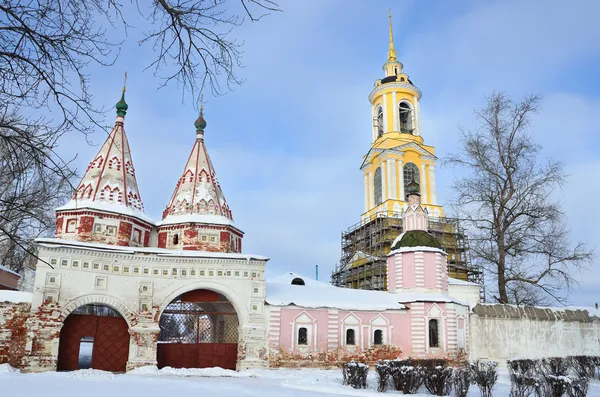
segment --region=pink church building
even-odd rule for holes
[[[421,206],[418,184],[406,193],[409,204],[403,215],[403,232],[394,242],[387,260],[388,291],[371,291],[340,288],[290,273],[267,281],[266,303],[269,311],[269,344],[272,356],[272,365],[313,365],[320,361],[332,361],[355,356],[367,361],[383,358],[411,357],[416,358],[454,358],[468,354],[469,308],[479,302],[479,285],[449,278],[447,272],[446,254],[440,247],[440,243],[427,232],[428,212]]]

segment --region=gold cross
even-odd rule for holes
[[[127,76],[127,72],[125,72],[124,77],[124,83],[122,91],[123,90],[124,93],[126,90],[126,86]]]
[[[203,102],[204,104],[203,98],[203,94],[201,94],[200,101],[200,110],[203,111]]]
[[[391,13],[391,8],[388,8],[388,16],[391,21],[392,16]]]

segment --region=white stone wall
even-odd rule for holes
[[[470,333],[469,338],[471,359],[491,359],[502,363],[509,359],[518,358],[536,359],[546,357],[581,355],[600,355],[600,317],[591,317],[584,311],[553,309],[535,309],[531,308],[519,309],[510,306],[496,305],[480,305],[475,308],[475,313],[482,306],[488,311],[487,315],[471,314],[470,321]],[[489,312],[489,307],[508,307],[511,312],[494,314]]]
[[[469,305],[471,308],[480,303],[480,285],[464,285],[448,283],[448,294],[449,296]]]
[[[116,252],[78,247],[44,244],[39,246],[39,259],[33,295],[32,310],[33,315],[44,302],[51,301],[56,317],[64,319],[74,310],[82,305],[95,303],[108,305],[120,312],[129,325],[131,334],[137,336],[131,338],[128,368],[156,363],[156,343],[152,340],[159,333],[158,323],[161,313],[170,302],[183,293],[198,289],[208,289],[222,294],[230,300],[238,315],[239,323],[239,345],[238,368],[265,367],[267,358],[267,343],[266,316],[264,304],[265,294],[264,270],[266,259],[255,259],[242,255],[231,255],[221,258],[202,257],[202,251],[195,257],[191,251],[180,257],[152,253]],[[56,337],[45,349],[55,361],[58,354],[58,340]],[[29,340],[29,346],[35,345],[35,340]],[[32,331],[30,339],[37,338]]]

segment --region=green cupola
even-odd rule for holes
[[[124,96],[125,94],[125,88],[123,88],[122,95],[120,99],[116,104],[115,107],[117,111],[117,115],[123,117],[125,116],[128,108],[127,102],[126,104]]]

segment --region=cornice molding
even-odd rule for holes
[[[387,83],[379,85],[380,86],[375,87],[369,95],[368,99],[372,103],[374,97],[378,94],[387,89],[409,89],[415,91],[418,99],[421,99],[422,93],[420,89],[409,83],[403,82],[390,82],[392,83]]]

